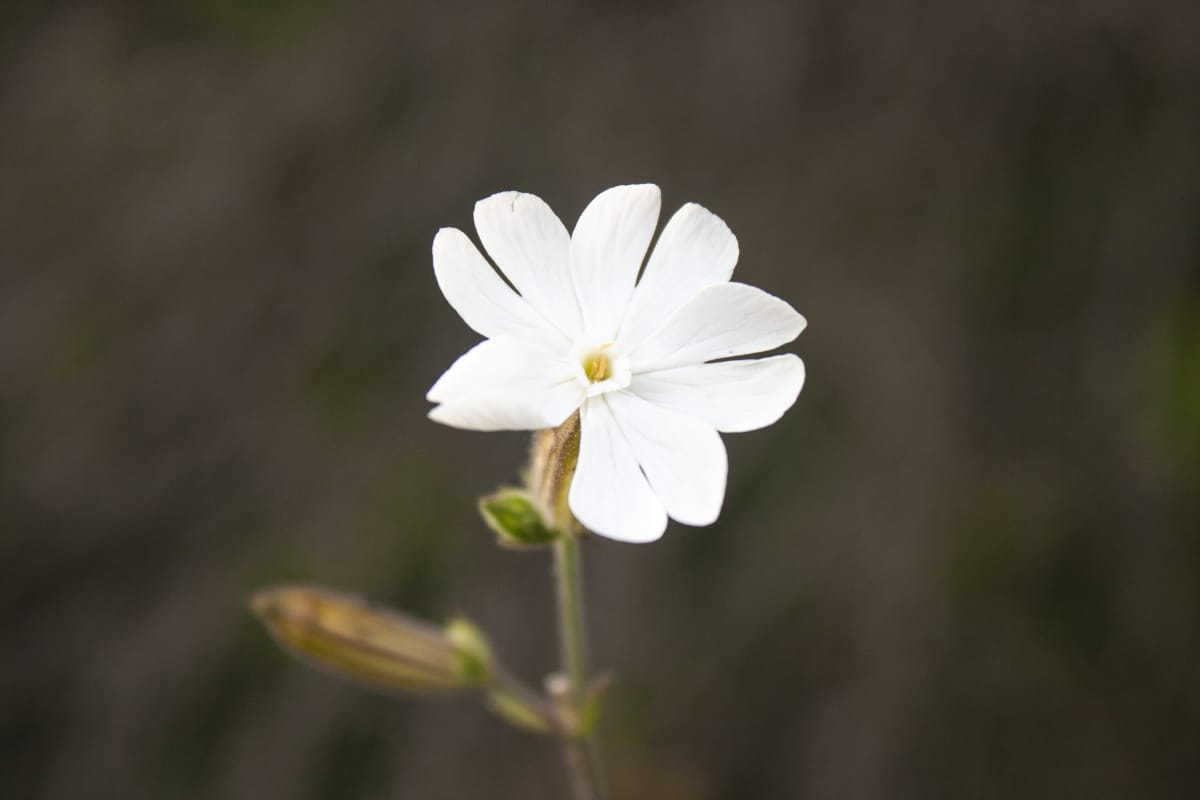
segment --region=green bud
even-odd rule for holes
[[[447,633],[434,626],[395,611],[372,607],[360,598],[313,587],[283,586],[261,590],[251,598],[250,607],[283,649],[312,666],[346,680],[384,691],[411,694],[432,694],[466,690],[479,684],[464,675],[460,648]]]
[[[506,488],[480,499],[479,508],[484,521],[497,535],[500,545],[516,549],[525,549],[546,546],[558,538],[558,533],[549,526],[528,492],[518,489]]]

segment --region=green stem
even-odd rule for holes
[[[511,724],[521,729],[543,734],[560,734],[560,726],[555,710],[545,697],[533,691],[499,664],[494,664],[491,684],[484,688],[489,709]]]
[[[580,708],[587,694],[587,644],[586,623],[583,596],[581,561],[579,543],[577,538],[568,534],[561,536],[555,545],[554,550],[560,644],[564,669],[569,679],[575,708]]]
[[[587,640],[579,527],[569,509],[568,497],[578,458],[580,437],[580,418],[577,412],[556,429],[542,431],[535,435],[531,456],[531,487],[538,503],[558,535],[554,548],[557,612],[563,669],[568,678],[570,714],[578,721],[589,693]],[[598,749],[592,731],[580,733],[567,732],[560,736],[573,798],[577,800],[601,800],[604,794]]]
[[[559,630],[563,667],[569,681],[572,706],[578,719],[589,692],[586,620],[583,596],[581,553],[578,537],[567,533],[559,538],[554,547],[554,557]],[[599,800],[603,797],[600,759],[594,736],[585,740],[569,737],[562,738],[562,746],[575,800]]]

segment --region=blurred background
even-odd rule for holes
[[[809,385],[776,427],[728,438],[732,479],[722,519],[709,529],[673,528],[653,547],[597,541],[585,548],[596,664],[619,672],[604,732],[615,798],[1196,798],[1200,780],[1200,5],[1183,2],[915,2],[435,3],[195,0],[97,3],[15,1],[0,9],[0,793],[6,798],[553,798],[566,794],[554,745],[510,730],[470,701],[386,701],[306,669],[279,652],[244,607],[249,592],[267,583],[311,580],[440,620],[459,610],[483,623],[515,670],[535,681],[556,661],[547,558],[498,550],[474,511],[475,497],[516,476],[526,436],[456,432],[427,421],[424,390],[475,339],[434,286],[429,247],[438,226],[470,227],[475,200],[514,187],[543,196],[570,226],[591,196],[614,183],[652,181],[664,187],[664,213],[695,200],[721,214],[741,240],[740,278],[789,299],[811,323],[793,347],[809,364]]]

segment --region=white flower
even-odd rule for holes
[[[738,256],[737,240],[721,219],[697,204],[686,204],[666,223],[639,282],[637,277],[659,219],[660,191],[654,184],[608,188],[587,206],[571,234],[543,200],[520,192],[500,192],[475,204],[474,221],[483,246],[516,291],[510,289],[462,231],[443,227],[433,241],[434,271],[445,298],[471,328],[487,338],[460,357],[428,392],[431,419],[454,427],[479,430],[519,430],[557,427],[579,409],[582,427],[578,464],[568,498],[571,511],[588,530],[616,540],[644,543],[661,537],[669,517],[687,525],[710,525],[719,515],[726,487],[727,455],[718,432],[743,432],[771,425],[794,403],[805,379],[803,362],[793,354],[748,360],[708,362],[765,351],[794,340],[805,326],[805,320],[785,301],[745,284],[729,282]]]

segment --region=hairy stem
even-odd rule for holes
[[[554,545],[554,567],[556,580],[559,633],[563,668],[569,679],[573,705],[578,709],[586,697],[587,689],[587,642],[586,623],[583,594],[580,546],[578,540],[572,536],[562,536]]]
[[[531,474],[535,496],[560,537],[554,544],[554,569],[558,624],[563,670],[568,680],[567,702],[571,715],[578,720],[589,693],[588,650],[579,528],[568,507],[568,496],[579,453],[580,420],[577,412],[556,430],[538,433],[532,453]],[[574,800],[601,800],[603,793],[602,773],[594,739],[588,731],[586,739],[569,733],[560,737]]]

